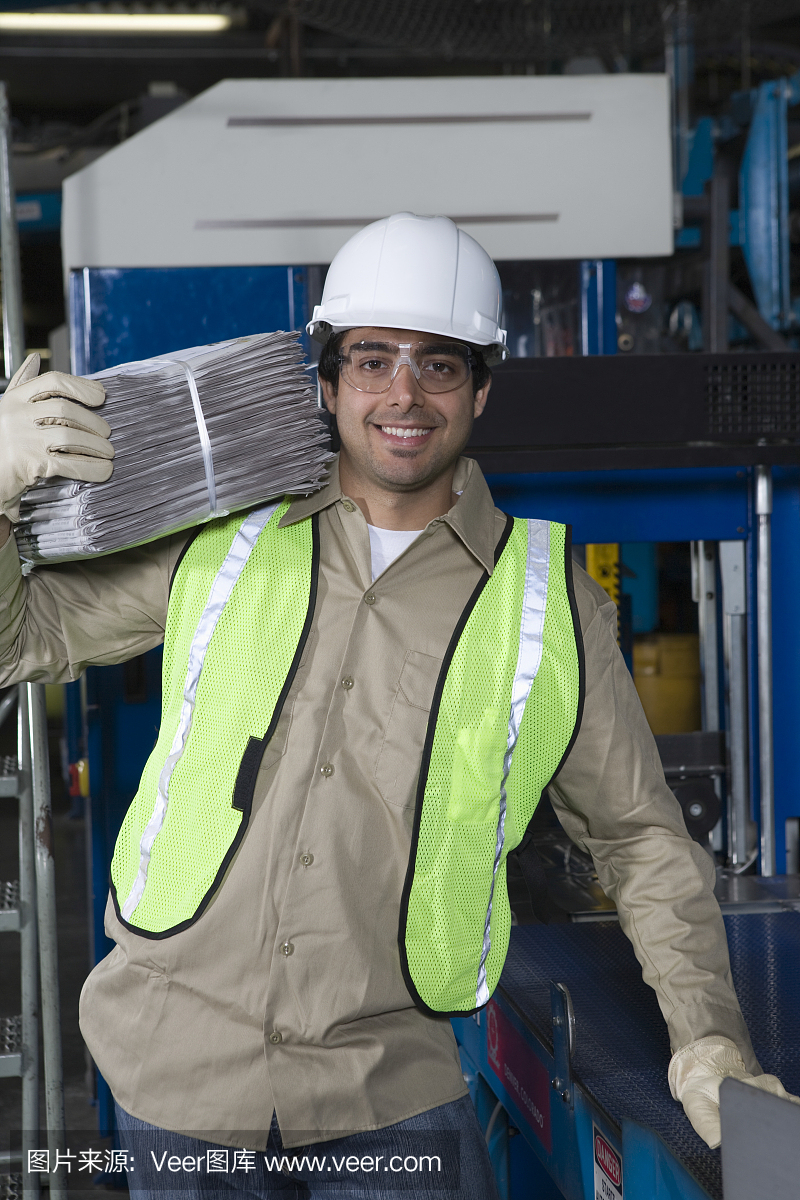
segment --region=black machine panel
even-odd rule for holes
[[[512,359],[494,369],[492,390],[486,410],[475,426],[467,452],[488,472],[547,471],[800,463],[800,353],[729,353]]]

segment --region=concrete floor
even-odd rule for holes
[[[106,1150],[112,1143],[98,1136],[96,1110],[93,1100],[94,1085],[93,1068],[78,1028],[78,1006],[80,991],[90,967],[87,906],[87,876],[84,820],[70,818],[70,802],[61,777],[57,728],[51,731],[51,779],[53,806],[57,901],[59,975],[67,1148],[75,1152],[89,1149]],[[20,973],[19,934],[0,932],[0,1015],[9,1016],[20,1012]],[[18,879],[18,807],[16,799],[0,798],[0,880]],[[17,1079],[0,1079],[0,1149],[8,1149],[10,1136],[21,1127],[21,1082]],[[87,1190],[105,1192],[106,1188],[93,1185],[94,1171],[77,1172],[77,1159],[69,1179],[69,1196],[86,1195]],[[13,715],[0,730],[0,754],[14,754],[16,722]],[[41,1076],[40,1093],[40,1128],[46,1128],[44,1097],[43,1060],[40,1049]],[[0,1200],[9,1193],[7,1180],[0,1179]]]

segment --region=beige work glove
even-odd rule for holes
[[[767,1074],[755,1076],[748,1073],[738,1048],[733,1041],[725,1037],[713,1035],[699,1039],[678,1050],[672,1057],[669,1067],[668,1078],[672,1096],[683,1104],[684,1110],[695,1131],[714,1149],[721,1144],[721,1126],[719,1110],[719,1091],[722,1080],[729,1077],[800,1104],[800,1098],[788,1094],[776,1076]]]
[[[39,378],[40,356],[32,353],[13,377],[0,400],[0,511],[13,522],[19,521],[19,504],[22,493],[42,478],[58,476],[92,482],[104,482],[111,476],[114,450],[109,441],[110,427],[103,418],[88,410],[104,403],[105,391],[101,382],[50,371]]]

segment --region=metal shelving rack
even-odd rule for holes
[[[48,1182],[51,1200],[67,1200],[64,1176],[27,1172],[27,1150],[38,1148],[39,1114],[39,1023],[40,1019],[44,1062],[46,1127],[50,1164],[55,1163],[58,1151],[64,1152],[64,1110],[57,952],[55,878],[45,695],[44,685],[23,682],[0,702],[0,722],[16,701],[18,709],[18,760],[4,762],[0,780],[0,796],[19,797],[19,880],[0,884],[0,932],[18,932],[21,940],[21,1014],[0,1018],[0,1077],[19,1077],[22,1081],[22,1152],[16,1160],[10,1151],[0,1158],[0,1194],[35,1199],[43,1182]],[[3,341],[6,378],[10,378],[23,362],[24,352],[20,262],[11,161],[10,115],[5,85],[0,82],[0,265],[2,272]]]

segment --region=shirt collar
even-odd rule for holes
[[[489,574],[493,572],[496,540],[495,506],[490,492],[479,466],[474,460],[462,457],[457,464],[452,488],[459,494],[456,504],[435,521],[447,523],[453,531]],[[339,480],[339,464],[338,456],[330,464],[328,481],[324,487],[308,496],[294,499],[280,522],[280,528],[293,525],[331,506],[342,499],[343,495]]]
[[[342,499],[342,493],[339,480],[339,461],[338,453],[328,466],[329,475],[328,481],[323,487],[307,496],[292,499],[290,506],[279,523],[280,529],[297,523],[321,511]]]

